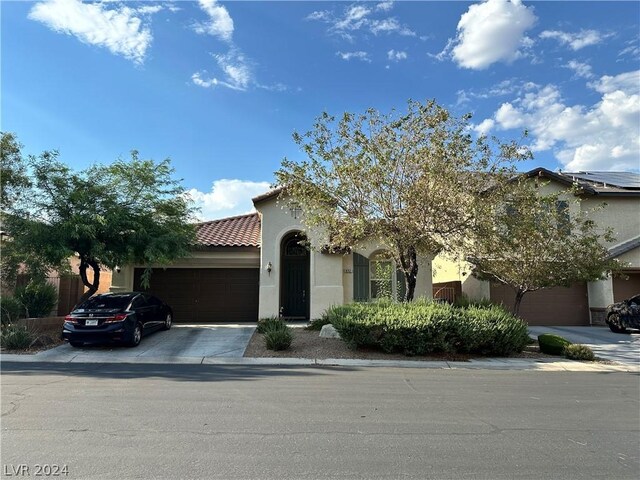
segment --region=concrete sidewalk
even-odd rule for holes
[[[621,372],[640,373],[640,366],[621,364],[607,364],[573,361],[562,359],[490,358],[465,362],[457,361],[427,361],[393,360],[279,358],[212,357],[187,357],[165,356],[152,357],[148,356],[108,357],[93,355],[78,355],[66,357],[40,357],[36,355],[1,354],[0,362],[46,363],[101,364],[182,364],[265,366],[328,366],[373,367],[423,368],[432,369],[469,369],[559,371],[592,372]]]
[[[635,372],[640,374],[640,335],[615,335],[605,328],[591,327],[530,327],[531,336],[535,337],[541,333],[557,333],[575,343],[583,343],[591,346],[599,357],[616,362],[612,364],[572,361],[562,358],[485,358],[466,362],[452,361],[384,360],[288,358],[244,358],[243,354],[255,329],[255,325],[227,324],[205,324],[191,325],[177,324],[171,331],[155,333],[145,338],[137,348],[108,347],[102,346],[74,348],[67,344],[35,354],[0,354],[0,362],[43,362],[85,364],[166,364],[313,366],[385,367],[444,369],[538,370],[543,371]]]

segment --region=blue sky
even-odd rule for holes
[[[27,153],[36,154],[48,149],[59,149],[63,161],[80,170],[93,163],[108,163],[136,148],[143,158],[171,158],[178,175],[202,208],[202,218],[218,218],[251,210],[250,198],[266,190],[283,157],[303,158],[291,138],[292,131],[307,131],[322,110],[337,114],[374,107],[382,111],[404,108],[408,99],[434,99],[458,115],[471,111],[475,132],[495,134],[504,139],[517,138],[527,128],[536,159],[520,168],[543,167],[567,170],[640,170],[640,2],[525,2],[501,0],[482,2],[219,2],[213,0],[158,2],[52,0],[39,2],[1,2],[2,41],[1,130],[15,132]]]

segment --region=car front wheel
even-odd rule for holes
[[[607,323],[610,329],[613,333],[626,333],[627,331],[625,327],[621,325],[620,319],[618,314],[610,314],[607,320]]]
[[[139,345],[142,337],[142,328],[140,324],[136,324],[134,330],[131,335],[131,338],[129,342],[129,346],[131,347],[135,347]]]
[[[167,313],[164,323],[163,328],[164,330],[168,330],[171,328],[172,324],[172,317],[171,313]]]

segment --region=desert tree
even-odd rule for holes
[[[611,230],[599,228],[592,218],[595,210],[583,210],[580,205],[580,197],[574,189],[552,193],[544,193],[544,185],[537,180],[521,174],[506,183],[501,191],[502,198],[492,202],[478,203],[476,207],[478,221],[472,235],[467,237],[466,258],[472,264],[474,277],[510,286],[514,292],[513,314],[518,315],[523,297],[529,292],[560,286],[568,287],[578,282],[586,282],[601,279],[612,272],[618,271],[621,266],[616,260],[611,258],[605,244],[614,240]]]
[[[141,160],[135,150],[128,161],[118,160],[108,165],[96,165],[77,173],[58,159],[58,152],[52,151],[28,159],[29,188],[3,214],[3,226],[10,236],[12,248],[26,259],[36,258],[46,265],[64,268],[71,256],[78,256],[80,277],[87,289],[82,299],[92,296],[99,288],[101,267],[113,268],[126,264],[167,264],[175,259],[188,254],[194,235],[192,205],[179,181],[172,177],[174,173],[169,161]],[[145,278],[148,282],[151,270],[147,268]],[[94,274],[89,278],[88,271]]]
[[[474,139],[468,115],[456,118],[434,101],[423,103],[409,100],[407,112],[383,114],[372,108],[361,114],[345,113],[338,119],[326,113],[320,115],[310,131],[304,134],[294,133],[293,137],[307,158],[300,161],[284,159],[276,177],[284,193],[302,206],[306,227],[323,229],[330,238],[330,243],[340,248],[353,247],[369,238],[381,241],[403,274],[405,282],[405,301],[412,301],[415,292],[419,255],[434,255],[453,246],[474,225],[473,206],[490,181],[511,175],[514,161],[528,157],[529,153],[515,142],[501,143],[483,136]]]

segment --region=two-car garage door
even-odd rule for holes
[[[185,323],[220,322],[255,322],[258,316],[259,270],[255,268],[155,268],[150,278],[150,287],[147,291],[157,296],[172,307],[175,321]],[[141,277],[144,269],[136,267],[134,275],[134,290],[145,291],[141,286]]]

